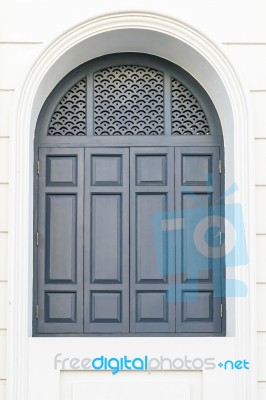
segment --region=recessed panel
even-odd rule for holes
[[[93,376],[87,376],[94,373],[86,371],[82,373],[87,375],[86,380],[69,385],[68,393],[72,393],[72,397],[63,397],[64,400],[88,400],[88,393],[97,393],[97,399],[102,400],[128,400],[145,399],[160,400],[164,399],[183,400],[197,400],[202,399],[201,394],[202,391],[200,387],[195,390],[191,383],[195,373],[199,373],[199,371],[192,371],[193,377],[190,377],[191,372],[185,371],[188,375],[181,381],[179,375],[172,377],[173,372],[165,371],[161,372],[166,376],[159,377],[160,381],[156,381],[158,378],[158,371],[153,370],[151,375],[156,377],[151,379],[149,374],[149,382],[145,375],[147,371],[140,371],[131,374],[132,378],[128,372],[119,370],[119,374],[114,375],[118,379],[111,381],[110,378],[111,372],[100,371],[98,380]],[[79,376],[81,371],[74,374]],[[197,395],[191,397],[192,393]],[[180,371],[175,371],[178,372],[180,375]]]
[[[213,293],[211,292],[190,291],[186,291],[182,293],[182,318],[183,322],[194,321],[213,321]]]
[[[77,185],[77,156],[47,156],[46,182],[47,186],[73,186]]]
[[[215,244],[219,245],[219,234],[217,237],[211,225],[212,220],[211,216],[212,196],[211,194],[201,193],[190,193],[182,195],[182,207],[183,229],[178,232],[182,239],[182,282],[193,281],[210,281],[212,277],[212,251]],[[218,242],[214,243],[214,238]]]
[[[137,247],[136,245],[137,282],[166,282],[167,266],[167,237],[165,233],[162,240],[158,243],[156,243],[154,225],[153,226],[154,218],[159,213],[165,212],[167,201],[167,194],[161,193],[148,194],[137,194],[136,201],[136,239]]]
[[[117,186],[122,184],[122,156],[106,155],[108,156],[100,155],[93,155],[91,165],[91,178],[93,186],[113,186],[113,185]]]
[[[212,155],[182,155],[182,185],[212,185]]]
[[[137,314],[135,319],[139,322],[167,322],[168,318],[167,311],[167,293],[164,291],[140,291],[136,293],[136,300],[137,304],[136,311]]]
[[[117,322],[121,322],[121,303],[122,305],[121,296],[121,292],[91,292],[91,322],[106,322],[104,323],[112,322],[110,323]]]
[[[167,185],[167,179],[166,168],[167,160],[165,155],[138,155],[136,158],[136,185]]]
[[[77,307],[76,296],[76,292],[45,292],[45,322],[58,322],[63,323],[76,322]]]
[[[122,199],[120,194],[92,194],[91,225],[91,265],[92,281],[93,283],[100,282],[104,283],[121,281],[121,262],[122,228],[121,221],[122,217],[121,202]]]
[[[77,196],[74,194],[49,194],[46,198],[46,241],[45,264],[45,274],[46,282],[54,282],[52,281],[74,283],[76,279],[77,249],[77,204],[76,206]]]

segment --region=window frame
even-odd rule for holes
[[[87,147],[89,142],[91,147],[98,146],[124,146],[129,143],[121,137],[96,138],[90,135],[83,137],[78,137],[79,144],[75,143],[77,137],[48,137],[45,135],[50,119],[51,114],[62,97],[77,80],[86,74],[88,70],[91,71],[108,66],[116,65],[119,63],[138,63],[142,62],[146,65],[154,67],[154,62],[156,62],[156,68],[164,70],[166,69],[191,91],[194,95],[196,93],[202,107],[206,113],[212,134],[204,136],[183,137],[170,135],[163,135],[158,138],[152,137],[134,137],[130,138],[130,147],[142,145],[145,146],[175,146],[197,146],[201,147],[205,145],[215,146],[219,146],[221,154],[220,157],[222,161],[224,157],[223,138],[220,120],[213,104],[209,97],[205,91],[194,78],[181,68],[169,62],[158,57],[141,54],[127,53],[123,54],[109,55],[88,62],[74,70],[69,74],[60,82],[49,96],[42,109],[39,118],[37,122],[35,140],[35,160],[38,161],[38,149],[45,147],[56,147],[60,144],[66,147]],[[225,310],[225,299],[223,299],[223,305],[224,311],[222,332],[218,333],[174,333],[160,334],[156,333],[152,334],[127,334],[124,336],[225,336],[225,323],[226,319]],[[36,272],[34,267],[33,333],[36,336],[46,336],[46,334],[42,334],[37,333],[35,316],[36,312],[35,305],[37,304],[36,297]],[[35,175],[34,204],[35,209],[38,208],[36,176]],[[103,334],[66,334],[66,336],[100,336]],[[221,191],[223,191],[224,183],[224,174],[222,174],[221,185]],[[37,232],[37,221],[34,217],[34,232]],[[65,334],[47,334],[49,336],[65,336]],[[35,260],[37,250],[36,246],[34,246],[34,258]],[[166,119],[169,125],[171,117],[169,116]],[[87,110],[88,114],[91,115],[91,110]],[[111,333],[104,334],[114,336]]]

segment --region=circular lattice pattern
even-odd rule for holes
[[[205,114],[197,99],[194,96],[189,90],[175,79],[172,79],[172,135],[209,135],[210,133],[209,125]]]
[[[56,108],[51,119],[48,131],[48,135],[53,136],[57,135],[62,136],[70,135],[73,136],[80,136],[86,134],[86,80],[82,79],[69,90],[59,103]]]
[[[104,68],[94,73],[93,100],[93,134],[98,136],[129,135],[164,135],[164,73],[148,67],[127,65]],[[210,135],[209,123],[198,99],[182,84],[172,77],[171,82],[171,94],[172,135]],[[84,78],[75,84],[64,96],[58,104],[51,118],[48,131],[48,136],[82,136],[86,135],[86,79]]]
[[[163,73],[148,67],[132,66],[117,66],[104,69],[94,74],[94,135],[164,135],[164,80]]]

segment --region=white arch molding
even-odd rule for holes
[[[39,362],[34,368],[42,375],[42,367],[46,368],[47,357],[39,360],[35,350],[46,345],[54,350],[53,354],[58,352],[58,338],[31,338],[31,322],[33,246],[33,145],[35,124],[42,105],[48,95],[61,78],[78,65],[95,57],[110,53],[128,51],[143,52],[159,56],[178,64],[196,78],[209,94],[217,109],[222,125],[224,136],[226,176],[226,187],[236,181],[240,190],[233,195],[235,201],[240,202],[243,207],[249,256],[249,265],[254,267],[253,259],[254,249],[253,206],[252,141],[248,121],[248,109],[244,92],[237,75],[229,62],[220,49],[202,34],[186,24],[163,16],[147,13],[128,12],[108,15],[88,21],[68,31],[47,47],[32,68],[21,89],[17,102],[11,145],[10,210],[9,278],[8,368],[8,400],[31,400],[36,396],[31,382],[34,378],[33,363]],[[217,348],[228,358],[245,358],[252,362],[252,373],[242,371],[234,379],[226,377],[228,389],[227,399],[232,400],[252,400],[256,398],[255,359],[254,286],[255,281],[253,269],[248,266],[233,269],[235,278],[245,282],[249,291],[248,297],[228,300],[227,338],[171,338],[171,344],[192,351],[198,356],[197,347],[208,349],[207,356],[212,357]],[[221,384],[226,385],[218,371],[216,376],[203,372],[204,400],[213,398],[212,386]],[[54,385],[52,399],[59,400],[59,374],[54,371],[47,372],[50,386]],[[130,349],[133,338],[123,338],[119,343],[122,350]],[[83,348],[86,340],[89,346],[97,346],[97,338],[82,338]],[[79,347],[79,338],[65,338],[64,342],[70,341],[72,348]],[[134,338],[134,343],[140,346],[147,346],[147,338]],[[101,347],[115,343],[116,338],[106,339],[101,338]],[[162,338],[157,338],[156,348],[160,347],[168,353]],[[44,399],[48,394],[47,389],[42,388]]]

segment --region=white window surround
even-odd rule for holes
[[[173,344],[182,349],[182,354],[194,354],[199,357],[199,347],[202,355],[213,357],[218,354],[226,354],[228,358],[245,358],[250,361],[253,369],[251,374],[243,372],[231,383],[204,371],[203,378],[205,388],[204,400],[213,399],[213,392],[208,387],[208,381],[215,387],[217,378],[217,387],[228,384],[228,400],[252,400],[256,398],[255,345],[254,289],[255,285],[254,257],[253,174],[253,142],[248,120],[249,110],[244,89],[234,69],[219,47],[208,38],[186,24],[166,17],[152,14],[131,12],[104,16],[86,22],[68,31],[46,48],[33,66],[18,93],[13,119],[14,123],[11,140],[10,211],[9,274],[8,373],[8,400],[33,400],[37,394],[34,384],[35,374],[46,374],[49,381],[47,388],[42,388],[43,398],[59,399],[59,373],[49,364],[47,356],[48,342],[51,355],[73,347],[73,356],[79,356],[86,345],[90,348],[97,347],[97,338],[31,338],[32,309],[33,235],[33,149],[34,129],[39,112],[44,101],[59,80],[75,67],[88,60],[108,53],[129,51],[149,53],[165,58],[179,65],[196,78],[207,91],[216,107],[221,120],[224,136],[226,176],[226,188],[235,181],[241,189],[229,199],[242,204],[246,229],[246,235],[249,257],[249,266],[228,269],[228,274],[234,273],[234,278],[246,283],[249,291],[247,298],[227,299],[227,338],[170,338],[171,346],[165,344],[164,338],[153,339],[149,349],[155,357],[159,345],[166,356]],[[126,353],[133,343],[146,350],[148,338],[124,338],[118,342],[116,338],[101,338],[101,348],[105,349],[116,344],[116,349]],[[53,397],[50,396],[49,386],[53,389]],[[215,399],[220,399],[218,391]],[[221,398],[227,395],[224,390]]]

